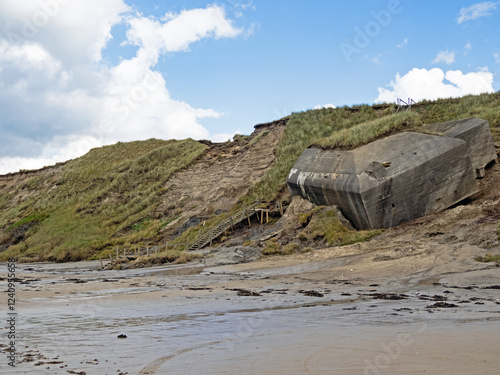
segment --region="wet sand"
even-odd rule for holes
[[[499,345],[500,311],[500,268],[481,264],[466,267],[445,257],[442,263],[433,253],[433,267],[425,258],[374,263],[371,254],[340,256],[331,250],[308,255],[269,259],[247,264],[206,268],[201,264],[118,271],[101,271],[99,261],[67,264],[18,264],[17,305],[17,366],[9,369],[4,355],[0,366],[0,373],[15,374],[317,374],[497,374],[500,367]],[[4,292],[0,312],[5,318],[7,304]]]

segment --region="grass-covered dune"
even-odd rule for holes
[[[175,173],[196,163],[211,146],[189,139],[182,141],[152,140],[117,144],[92,150],[83,157],[41,171],[0,176],[0,261],[13,257],[21,261],[40,260],[65,261],[87,259],[98,256],[106,256],[117,246],[165,241],[161,232],[166,225],[179,217],[179,213],[163,213],[158,208],[162,201],[168,199],[167,182]],[[286,179],[290,169],[303,151],[312,145],[317,147],[347,149],[356,147],[392,133],[409,130],[426,132],[426,124],[476,116],[489,121],[496,142],[500,140],[500,92],[449,100],[425,101],[413,106],[411,112],[396,113],[395,105],[359,106],[314,110],[292,114],[286,118],[286,126],[274,150],[275,160],[258,182],[250,187],[250,191],[240,197],[240,205],[257,200],[271,202],[287,196]],[[239,136],[227,147],[237,146],[244,152],[267,136],[267,130],[254,137]],[[192,228],[178,239],[179,243],[187,241],[208,227]],[[358,238],[347,233],[341,243],[348,242],[345,238]],[[341,227],[337,233],[345,233]]]
[[[0,197],[0,245],[16,232],[23,231],[22,240],[0,253],[1,260],[11,257],[26,259],[63,261],[86,259],[97,253],[121,244],[138,242],[143,239],[153,237],[169,221],[169,217],[153,217],[154,208],[160,203],[161,194],[165,183],[173,173],[188,166],[201,156],[207,146],[194,140],[174,141],[149,140],[140,142],[121,143],[92,150],[83,157],[67,162],[60,173],[49,177],[53,180],[47,185],[47,177],[35,174],[11,191],[2,191]]]

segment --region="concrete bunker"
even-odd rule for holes
[[[399,133],[373,142],[350,151],[324,150],[313,148],[306,149],[292,168],[287,179],[287,184],[292,195],[299,195],[318,205],[336,205],[347,219],[358,229],[368,229],[389,228],[431,213],[445,209],[478,192],[476,177],[476,171],[484,170],[484,166],[497,158],[489,126],[486,120],[472,118],[463,120],[431,125],[430,129],[443,135],[435,135],[410,132]]]
[[[427,126],[430,130],[441,134],[446,137],[450,137],[464,140],[466,142],[468,151],[472,166],[479,178],[484,177],[484,169],[491,161],[496,160],[497,156],[490,128],[488,121],[473,117],[465,119],[432,124]]]

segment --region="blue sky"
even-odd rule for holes
[[[0,166],[0,173],[39,167],[82,155],[91,148],[117,142],[153,138],[204,138],[222,140],[236,133],[250,134],[257,123],[266,122],[300,111],[323,105],[337,106],[388,101],[409,97],[419,100],[500,91],[500,2],[456,1],[385,1],[225,0],[221,1],[183,0],[26,0],[22,3],[0,0]]]

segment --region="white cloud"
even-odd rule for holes
[[[500,54],[498,53],[494,53],[495,62],[498,63],[500,63]]]
[[[444,73],[441,69],[435,68],[430,70],[414,68],[409,72],[401,77],[398,72],[394,81],[389,84],[390,89],[379,87],[378,91],[379,94],[375,101],[378,102],[394,102],[399,98],[411,98],[416,101],[420,101],[424,99],[431,100],[435,100],[441,98],[460,97],[471,94],[475,95],[483,93],[493,93],[493,75],[485,67],[479,71],[465,74],[458,70],[451,70]]]
[[[0,25],[6,25],[3,31],[9,42],[19,42],[27,39],[39,42],[53,56],[64,63],[70,62],[74,64],[79,63],[86,64],[90,62],[97,62],[101,60],[101,52],[111,38],[111,30],[113,26],[120,22],[124,13],[131,10],[122,0],[48,0],[44,1],[36,0],[23,0],[22,2],[2,1],[0,5]]]
[[[27,43],[23,45],[11,45],[6,41],[0,41],[0,63],[4,66],[8,64],[16,64],[18,69],[21,71],[33,70],[46,73],[53,75],[60,70],[61,64],[57,61],[43,48],[39,45],[34,43]]]
[[[318,105],[313,108],[315,110],[317,110],[325,108],[334,108],[332,109],[336,108],[336,106],[332,104],[326,104],[324,105]]]
[[[20,2],[0,1],[0,24],[7,26],[0,30],[0,112],[2,116],[0,123],[0,173],[40,167],[80,156],[91,148],[122,141],[140,140],[151,138],[210,138],[209,132],[198,121],[203,118],[222,116],[217,110],[195,108],[170,96],[165,79],[155,68],[159,58],[163,53],[188,51],[192,44],[205,38],[234,38],[244,33],[227,18],[223,8],[213,5],[203,9],[184,10],[178,14],[170,13],[160,19],[135,14],[122,0],[53,0],[42,2],[35,0],[23,0],[21,7]],[[128,25],[127,43],[138,47],[136,55],[113,66],[102,60],[102,53],[112,36],[112,28],[120,23]],[[48,4],[53,8],[42,8],[41,3]]]
[[[455,62],[455,52],[447,50],[445,51],[440,51],[432,62],[433,63],[435,64],[443,62],[449,65],[450,65]]]
[[[185,10],[177,15],[171,13],[166,15],[163,20],[142,17],[129,19],[129,23],[131,27],[127,32],[129,42],[142,47],[142,53],[156,61],[153,57],[164,52],[170,52],[187,51],[192,43],[208,37],[221,38],[234,38],[244,31],[234,27],[231,21],[227,19],[223,8],[216,6],[211,6],[204,9]]]
[[[403,42],[400,44],[395,47],[397,48],[402,48],[406,45],[408,44],[408,38],[405,38]]]
[[[460,12],[459,16],[457,20],[458,24],[471,20],[475,20],[479,18],[487,16],[492,14],[492,12],[496,10],[498,2],[487,1],[485,2],[477,3],[470,6],[462,8]]]

